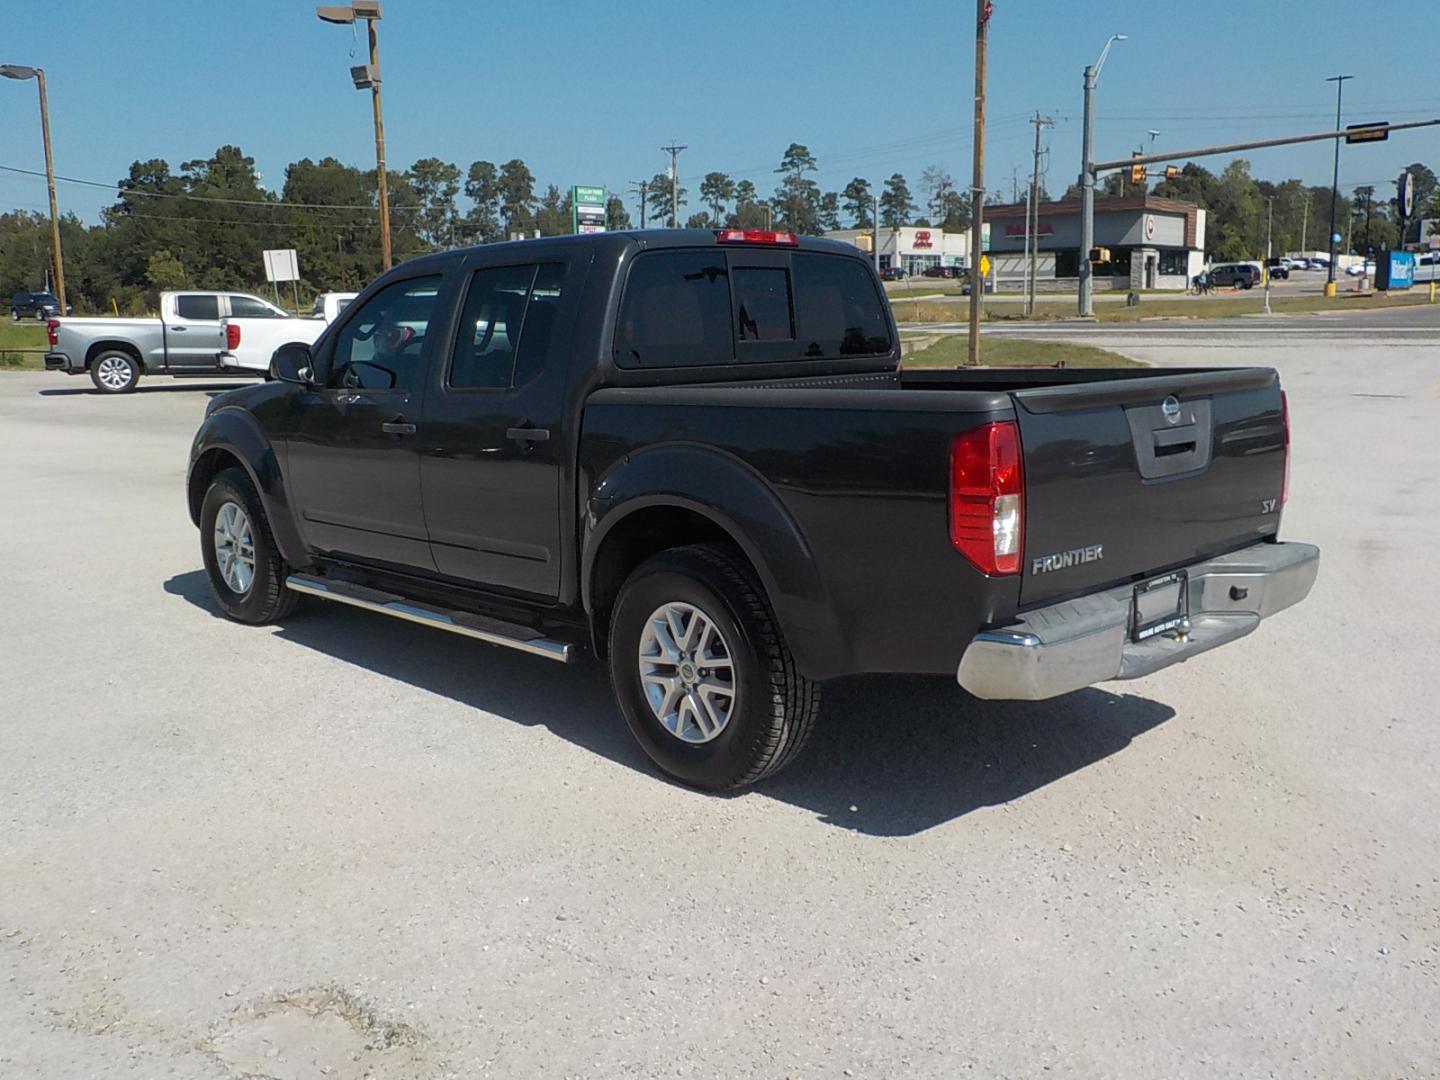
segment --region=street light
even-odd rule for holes
[[[19,65],[0,65],[0,76],[17,80],[36,79],[38,85],[41,123],[50,211],[53,281],[61,315],[67,313],[67,306],[56,194],[45,76],[43,69]]]
[[[1337,136],[1335,140],[1329,239],[1329,264],[1325,294],[1329,296],[1335,295],[1336,231],[1336,205],[1338,201],[1338,173],[1341,139]],[[1325,81],[1332,81],[1337,83],[1337,107],[1335,129],[1338,133],[1341,123],[1341,107],[1344,81],[1351,79],[1353,75],[1338,75],[1333,77],[1327,77]]]
[[[358,20],[366,21],[368,31],[369,53],[368,63],[351,67],[350,72],[355,89],[371,90],[375,133],[378,191],[383,271],[392,267],[392,257],[387,172],[385,158],[381,95],[381,82],[376,22],[382,18],[379,0],[353,0],[348,6],[316,6],[316,14],[322,21],[343,25],[352,25]]]
[[[1101,70],[1114,43],[1129,39],[1123,34],[1114,34],[1107,41],[1096,63],[1084,69],[1084,101],[1082,134],[1081,207],[1081,245],[1079,267],[1079,314],[1083,317],[1093,317],[1092,296],[1092,273],[1089,257],[1093,242],[1094,190],[1095,177],[1091,168],[1093,132],[1093,97]]]

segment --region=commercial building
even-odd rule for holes
[[[878,230],[879,269],[898,266],[908,275],[918,275],[928,268],[940,266],[968,266],[969,233],[947,232],[937,227],[919,226],[906,226],[891,228],[882,225]],[[851,229],[827,232],[825,237],[853,243],[863,251],[871,252],[872,231]]]
[[[1093,272],[1096,289],[1184,289],[1204,265],[1206,211],[1194,203],[1145,195],[1096,199],[1094,214],[1094,246],[1109,250],[1109,261],[1096,264]],[[1038,240],[1037,287],[1054,289],[1057,281],[1065,288],[1074,288],[1079,273],[1081,224],[1079,200],[1041,203],[1035,232]],[[1026,273],[1026,206],[1022,203],[987,206],[984,213],[990,224],[990,256],[1000,288],[1016,287]]]

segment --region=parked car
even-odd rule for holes
[[[956,278],[960,276],[963,271],[957,267],[949,265],[936,266],[928,267],[922,271],[923,276],[937,278]]]
[[[884,268],[880,272],[880,277],[882,281],[897,281],[902,280],[905,276],[904,269],[894,266]]]
[[[50,349],[45,356],[45,368],[77,376],[88,372],[96,388],[105,393],[132,392],[143,373],[177,376],[266,376],[272,352],[281,344],[313,342],[325,327],[320,321],[295,317],[262,299],[248,294],[211,292],[163,292],[160,298],[160,316],[151,318],[52,318],[47,325]]]
[[[1254,264],[1242,263],[1240,264],[1224,264],[1212,267],[1208,272],[1209,282],[1212,287],[1234,287],[1249,289],[1261,283],[1261,272]]]
[[[1376,270],[1376,263],[1372,260],[1368,260],[1362,263],[1356,263],[1346,267],[1345,272],[1348,276],[1356,277],[1363,276],[1374,278]]]
[[[1268,260],[1267,259],[1265,264],[1272,280],[1288,280],[1290,273],[1290,269],[1289,260],[1273,258]]]
[[[349,303],[359,295],[354,292],[327,292],[316,295],[310,317],[323,319],[327,324],[334,321]]]
[[[380,277],[315,341],[278,350],[273,381],[213,398],[191,447],[186,493],[211,591],[224,614],[248,625],[283,619],[300,596],[323,597],[563,663],[588,647],[607,662],[620,710],[640,747],[662,771],[702,789],[749,785],[786,765],[811,733],[825,681],[866,671],[946,674],[979,699],[1047,699],[1102,681],[1143,676],[1249,634],[1265,618],[1304,599],[1318,570],[1317,548],[1278,541],[1288,465],[1288,413],[1276,373],[1269,368],[901,370],[898,329],[870,261],[849,244],[771,232],[726,229],[606,233],[496,244],[417,257]]]
[[[1307,259],[1308,268],[1312,270],[1327,270],[1330,264],[1328,258],[1319,257]]]
[[[12,322],[28,318],[43,321],[60,316],[60,302],[53,293],[20,291],[12,295],[10,307]]]

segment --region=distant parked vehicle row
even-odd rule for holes
[[[1292,260],[1281,258],[1267,259],[1265,264],[1270,276],[1274,280],[1288,280],[1292,266]]]
[[[42,322],[61,315],[60,302],[54,294],[47,292],[35,292],[21,291],[12,295],[10,307],[12,321],[18,322],[24,319],[34,319]]]
[[[320,319],[298,318],[260,298],[249,294],[212,292],[162,292],[158,318],[51,318],[47,324],[50,349],[45,356],[45,368],[73,375],[88,373],[97,389],[104,393],[124,393],[134,390],[142,374],[165,374],[175,376],[267,376],[272,353],[283,344],[312,344],[328,325]]]
[[[359,295],[355,292],[329,292],[316,295],[309,318],[322,318],[327,325],[335,320],[351,301]]]

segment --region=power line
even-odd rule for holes
[[[240,199],[179,193],[156,192],[130,188],[120,188],[119,183],[108,183],[57,175],[56,180],[72,184],[114,191],[120,197],[132,196],[150,198],[175,199],[202,202],[259,207],[282,207],[325,209],[344,209],[376,211],[376,206],[363,204],[335,204],[303,203],[286,201],[272,202],[250,199]],[[0,165],[0,171],[35,177],[44,177],[46,173],[7,165]]]

